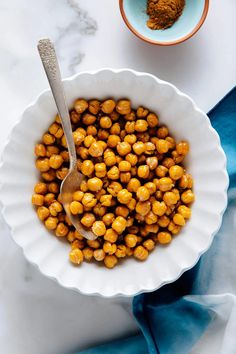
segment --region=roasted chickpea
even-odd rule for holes
[[[105,194],[101,196],[100,201],[100,202],[102,206],[110,207],[112,204],[112,195],[108,194]]]
[[[189,150],[189,146],[188,142],[184,141],[179,142],[176,146],[176,150],[179,155],[184,155],[184,156],[188,154]]]
[[[128,204],[132,198],[132,193],[131,193],[126,189],[122,189],[122,190],[118,192],[117,197],[118,201],[123,204]]]
[[[150,194],[151,195],[155,193],[156,191],[156,187],[155,183],[151,182],[147,182],[146,184],[145,182],[144,188],[145,186],[148,190]]]
[[[159,242],[159,243],[163,244],[167,244],[171,242],[172,238],[170,233],[168,232],[159,232],[157,236],[157,238]]]
[[[117,258],[122,258],[126,257],[126,246],[122,244],[120,244],[119,246],[118,244],[115,254]]]
[[[185,219],[189,219],[191,216],[191,209],[188,207],[184,205],[180,205],[178,208],[178,213],[182,215]]]
[[[123,172],[127,172],[131,170],[131,166],[130,162],[122,160],[119,164],[118,166],[120,171]]]
[[[148,125],[147,121],[142,119],[138,119],[137,121],[136,119],[135,127],[135,131],[139,132],[143,132],[147,131],[148,127]]]
[[[149,177],[149,166],[147,165],[142,165],[138,167],[138,172],[137,170],[138,177],[145,179]]]
[[[143,142],[139,141],[135,143],[134,143],[132,147],[136,155],[140,155],[144,153],[146,148],[145,144]]]
[[[98,163],[96,164],[95,165],[95,175],[100,178],[105,177],[107,172],[106,170],[106,166],[105,163]]]
[[[82,214],[83,212],[83,206],[80,202],[76,201],[74,201],[70,203],[70,210],[73,215],[75,215]]]
[[[123,206],[118,206],[117,208],[116,206],[115,213],[117,216],[121,216],[125,218],[126,220],[128,216],[130,211],[129,210],[127,207]]]
[[[44,196],[40,194],[36,194],[36,193],[32,195],[32,204],[36,206],[42,206],[44,203]]]
[[[156,147],[155,146],[152,142],[145,142],[145,154],[148,155],[152,155],[155,151]]]
[[[119,114],[124,115],[129,114],[131,111],[131,105],[129,100],[127,100],[123,99],[118,101],[116,106],[116,110]]]
[[[84,195],[82,201],[83,206],[88,208],[92,208],[96,205],[97,201],[97,200],[92,193],[84,193]]]
[[[181,196],[181,199],[183,203],[188,204],[192,203],[193,202],[195,198],[193,192],[191,190],[187,190],[183,192]]]
[[[165,215],[159,217],[157,222],[159,226],[164,228],[168,226],[170,222],[170,219]]]
[[[178,196],[174,193],[171,191],[167,191],[169,192],[165,192],[163,196],[163,199],[166,205],[169,206],[177,203],[178,201]]]
[[[57,237],[64,237],[68,234],[69,230],[69,229],[64,223],[60,222],[57,226],[56,231],[55,229],[55,233]]]
[[[104,259],[104,263],[106,267],[110,269],[115,267],[118,261],[116,256],[114,255],[106,255]]]
[[[178,234],[180,232],[181,228],[181,226],[177,225],[172,221],[171,221],[168,226],[168,231],[169,231],[174,235]]]
[[[58,155],[60,152],[59,148],[53,145],[49,146],[47,146],[46,156],[49,157],[51,157],[53,155]]]
[[[97,203],[95,207],[93,208],[93,212],[100,217],[103,217],[106,213],[107,208],[106,207],[101,205],[101,203]]]
[[[125,120],[129,121],[133,121],[136,120],[136,116],[134,111],[132,111],[128,114],[127,114],[124,116]]]
[[[157,224],[153,224],[145,225],[145,229],[147,233],[155,233],[155,234],[157,233],[159,229],[159,225],[156,223]]]
[[[94,114],[95,115],[99,112],[100,108],[100,102],[97,100],[90,100],[89,103],[88,109],[90,113]]]
[[[46,145],[52,145],[55,141],[56,140],[54,136],[48,133],[47,133],[43,135],[43,143]]]
[[[54,170],[49,170],[49,171],[41,173],[42,178],[46,181],[49,182],[53,182],[51,181],[55,180],[56,176],[56,174]]]
[[[143,245],[149,252],[153,250],[155,246],[155,242],[151,239],[148,239],[144,241],[143,244]]]
[[[155,214],[151,211],[147,214],[146,213],[145,219],[145,223],[148,225],[155,224],[157,221],[157,215]]]
[[[62,180],[67,176],[69,169],[65,167],[61,167],[63,168],[56,170],[56,177],[60,180]]]
[[[89,135],[96,136],[97,134],[97,128],[94,126],[88,126],[86,131],[87,135]]]
[[[130,181],[131,177],[131,173],[129,172],[121,172],[120,175],[120,179],[121,183],[125,183],[126,184]]]
[[[156,142],[156,146],[158,153],[163,154],[163,153],[167,153],[169,149],[169,144],[166,140],[162,139],[160,139]]]
[[[114,109],[116,104],[114,100],[110,99],[106,100],[101,104],[101,109],[103,113],[108,114],[112,113],[112,112]]]
[[[135,142],[136,144],[137,138],[135,134],[127,134],[129,135],[125,135],[124,140],[126,142],[130,144],[131,145],[133,145]]]
[[[104,159],[106,166],[110,167],[115,165],[117,162],[116,156],[115,155],[113,151],[109,151],[105,154],[104,152]]]
[[[117,197],[117,196],[119,192],[120,191],[121,191],[123,187],[122,186],[119,182],[110,182],[112,183],[108,186],[107,190],[112,196]]]
[[[45,221],[45,225],[48,230],[55,230],[57,226],[58,222],[58,218],[56,217],[49,216]]]
[[[84,135],[80,132],[79,131],[75,131],[74,133],[73,131],[73,136],[74,142],[76,146],[80,146],[84,140],[85,139],[85,135]]]
[[[88,246],[94,249],[98,249],[100,246],[100,242],[97,240],[87,240],[87,242]]]
[[[99,141],[92,143],[92,144],[89,148],[89,154],[93,157],[98,157],[103,155],[103,153],[104,149],[101,143],[101,141]]]
[[[46,172],[50,169],[49,160],[48,158],[38,158],[35,163],[37,169],[41,172]]]
[[[79,114],[83,113],[88,107],[89,106],[87,101],[83,99],[77,99],[74,103],[74,107],[75,111]]]
[[[193,184],[192,176],[188,174],[185,174],[180,178],[179,183],[179,187],[183,189],[190,188],[192,188]]]
[[[92,260],[93,256],[93,252],[92,248],[88,247],[85,247],[82,251],[84,259],[89,262]]]
[[[101,179],[97,177],[93,177],[95,178],[88,179],[87,183],[88,187],[89,190],[95,192],[97,192],[101,190],[103,186],[103,183]]]
[[[108,146],[112,148],[115,148],[120,141],[121,141],[119,136],[115,135],[109,135],[107,142]]]
[[[150,202],[148,201],[140,202],[140,201],[136,204],[136,208],[135,209],[137,213],[143,216],[147,215],[150,212],[151,208]]]
[[[115,135],[117,136],[119,135],[121,130],[120,125],[119,123],[114,123],[110,129],[110,133],[111,135]]]
[[[62,204],[57,201],[55,201],[51,203],[49,207],[50,214],[53,216],[57,216],[59,213],[63,211],[63,207]]]
[[[146,260],[148,256],[148,252],[147,249],[140,245],[138,246],[134,249],[134,257],[139,260],[142,261]]]
[[[83,159],[88,159],[89,155],[89,152],[87,148],[80,146],[81,147],[77,147],[76,150],[78,155]]]
[[[89,176],[92,175],[92,174],[94,170],[94,165],[92,161],[90,160],[84,160],[82,163],[81,167],[81,171],[85,176]]]
[[[153,113],[149,113],[147,117],[147,122],[149,126],[149,127],[154,128],[158,125],[159,121],[157,115]]]
[[[125,230],[126,226],[127,223],[125,218],[121,216],[117,216],[115,220],[113,221],[112,225],[112,229],[116,231],[119,235],[120,234]]]
[[[160,178],[165,177],[168,171],[168,168],[164,167],[166,166],[161,165],[157,166],[157,167],[155,171],[156,176]]]
[[[95,221],[92,226],[92,232],[97,236],[103,236],[106,232],[106,227],[103,221]]]
[[[119,179],[119,174],[120,176],[119,170],[117,166],[113,166],[107,173],[108,178],[112,180],[116,180]]]
[[[40,220],[43,221],[49,217],[50,213],[49,209],[47,207],[43,206],[39,206],[37,209],[37,213]]]
[[[154,201],[152,205],[152,209],[153,213],[159,216],[163,216],[165,213],[167,209],[167,207],[165,203],[165,202],[161,201],[163,202],[158,201]]]
[[[125,158],[127,162],[128,161],[131,165],[131,166],[135,166],[137,164],[138,160],[137,156],[131,153],[127,154]]]
[[[107,229],[105,234],[104,236],[104,240],[109,241],[111,243],[115,243],[117,241],[118,237],[118,233],[114,230],[111,228],[109,229]],[[119,226],[117,225],[117,223],[115,227]]]
[[[108,213],[103,216],[102,220],[106,226],[110,226],[114,220],[115,219],[115,215],[112,213]]]
[[[152,170],[156,169],[158,164],[158,160],[156,156],[151,156],[153,157],[149,157],[146,159],[146,163],[149,167],[151,171]]]
[[[169,173],[170,177],[174,180],[178,180],[179,179],[183,176],[184,172],[183,168],[181,166],[175,165],[171,167],[170,166]]]
[[[165,126],[163,126],[157,129],[157,137],[160,139],[164,139],[168,136],[169,132],[167,127]]]
[[[42,195],[46,194],[48,189],[46,184],[42,182],[40,182],[36,184],[34,188],[34,192],[37,194],[42,194]]]
[[[173,217],[173,221],[176,225],[183,226],[185,225],[185,220],[182,214],[178,213],[176,213]]]
[[[176,164],[177,164],[181,163],[184,159],[185,156],[183,155],[178,154],[176,150],[175,150],[171,152],[171,154]]]
[[[174,184],[173,185],[173,180],[172,182],[171,178],[167,177],[164,177],[159,179],[159,190],[164,192],[168,191],[172,189]]]
[[[118,143],[116,148],[118,153],[120,156],[124,156],[128,154],[129,152],[130,154],[131,149],[131,145],[128,143],[124,141],[122,142],[120,142]]]
[[[136,194],[137,198],[141,201],[145,201],[149,199],[150,195],[150,193],[148,189],[144,186],[140,186],[137,190]]]
[[[86,148],[89,148],[92,144],[93,143],[96,141],[94,137],[91,135],[87,135],[85,138],[83,143]]]
[[[136,193],[138,189],[141,185],[140,181],[136,178],[131,178],[127,186],[128,191],[130,192],[134,192]]]
[[[82,180],[80,185],[80,189],[82,192],[86,192],[88,190],[88,186],[86,181],[84,180]]]
[[[114,254],[116,252],[117,248],[116,244],[106,241],[105,240],[103,247],[104,252],[110,255]]]
[[[84,114],[82,118],[83,124],[87,125],[91,125],[95,123],[96,121],[96,116],[88,113]]]
[[[81,250],[77,248],[73,248],[69,254],[69,258],[71,262],[78,265],[82,263],[83,262],[83,258],[84,258],[83,254]]]
[[[93,213],[86,213],[84,214],[83,215],[83,216],[80,221],[81,221],[81,222],[84,226],[89,228],[90,227],[92,226],[95,221],[95,217]]]
[[[135,122],[133,121],[128,121],[127,123],[126,121],[125,128],[126,132],[129,134],[131,134],[135,132]]]
[[[40,144],[36,144],[35,149],[35,155],[38,157],[45,157],[46,155],[46,149],[45,145],[38,143]]]

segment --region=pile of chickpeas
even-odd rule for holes
[[[78,159],[77,168],[85,177],[80,186],[79,190],[74,192],[70,209],[71,213],[79,218],[85,229],[90,229],[97,237],[96,241],[86,240],[74,227],[63,209],[60,193],[60,186],[62,181],[68,173],[69,159],[66,141],[61,124],[59,115],[43,136],[41,142],[35,145],[36,167],[40,172],[42,178],[35,186],[32,198],[32,204],[36,206],[38,217],[45,225],[48,230],[53,230],[56,236],[66,238],[71,245],[71,250],[69,256],[70,261],[75,264],[80,264],[85,260],[89,262],[93,260],[104,263],[107,268],[112,268],[123,258],[132,256],[141,261],[146,260],[150,252],[159,244],[166,244],[170,243],[174,235],[178,234],[191,215],[190,205],[194,200],[192,176],[187,173],[182,163],[189,150],[189,144],[185,141],[176,142],[165,125],[160,125],[156,114],[141,106],[136,109],[132,109],[130,100],[122,99],[116,102],[112,98],[105,101],[77,99],[70,113],[74,140]]]

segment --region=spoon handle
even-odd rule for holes
[[[50,39],[47,38],[39,40],[38,45],[38,49],[44,69],[46,73],[48,80],[58,111],[62,124],[68,147],[68,151],[70,156],[70,169],[74,168],[77,162],[74,140],[73,138],[71,124],[69,112],[65,97],[64,89],[63,88],[59,66],[54,46]]]

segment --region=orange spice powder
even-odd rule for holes
[[[185,0],[148,0],[147,3],[147,13],[149,16],[149,20],[147,21],[147,25],[150,29],[155,30],[160,30],[165,29],[171,27],[180,16],[182,13],[183,9],[185,5]]]

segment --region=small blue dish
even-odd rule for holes
[[[209,0],[185,0],[185,6],[182,14],[172,27],[164,30],[153,30],[149,29],[146,23],[149,17],[146,13],[147,5],[147,0],[119,0],[120,10],[124,21],[130,30],[139,38],[149,43],[163,46],[174,45],[182,42],[193,36],[200,28],[204,22],[208,12],[209,4]]]

